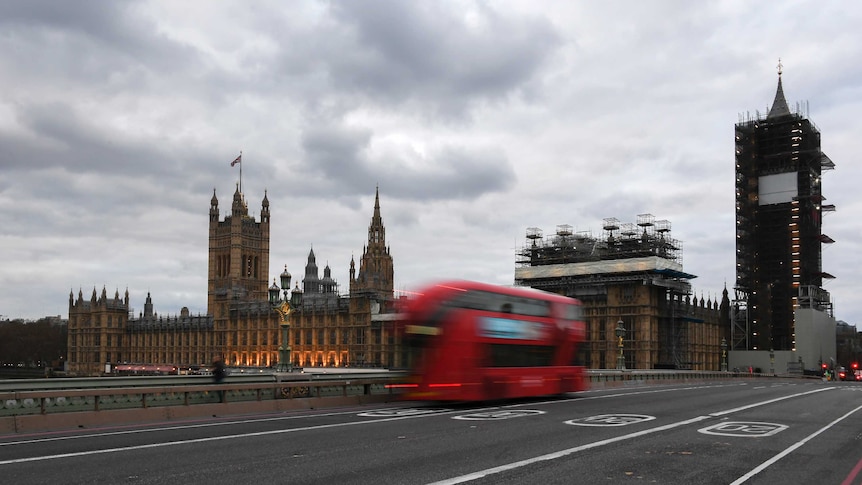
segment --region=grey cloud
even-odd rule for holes
[[[333,84],[341,89],[355,91],[385,103],[395,100],[402,102],[413,101],[429,106],[432,111],[445,114],[462,114],[474,100],[499,98],[516,90],[531,78],[559,44],[559,39],[550,23],[543,20],[516,18],[482,4],[477,5],[476,15],[480,16],[481,27],[471,28],[458,10],[441,4],[390,1],[367,4],[345,2],[333,4],[333,15],[341,24],[353,30],[355,44],[347,48],[341,56],[333,58],[330,65]]]
[[[32,93],[33,88],[40,86],[51,86],[54,79],[62,78],[74,89],[80,89],[72,81],[80,81],[108,96],[122,93],[132,89],[141,92],[160,90],[161,80],[176,79],[178,72],[195,73],[204,69],[202,54],[194,48],[160,34],[155,19],[147,16],[138,7],[142,3],[87,1],[63,2],[40,1],[23,1],[0,2],[0,23],[6,34],[0,38],[0,46],[13,57],[0,62],[8,72],[8,78],[18,81],[18,66],[27,65],[31,76],[27,81],[30,85],[9,85],[13,92]],[[173,83],[172,90],[201,89],[202,85],[180,85]]]
[[[319,177],[319,183],[346,194],[365,195],[372,184],[384,184],[389,192],[397,197],[409,200],[474,199],[484,194],[507,190],[515,184],[515,175],[511,164],[500,150],[445,146],[413,165],[400,160],[383,160],[370,158],[366,150],[373,135],[369,130],[346,128],[342,126],[327,126],[310,129],[303,133],[302,144],[308,158],[308,170]]]
[[[127,175],[157,175],[156,171],[165,169],[162,165],[151,162],[159,156],[146,144],[123,138],[123,134],[108,126],[101,125],[99,119],[89,119],[80,108],[65,104],[51,103],[52,104],[18,106],[18,122],[31,133],[33,139],[27,141],[5,134],[0,134],[0,138],[9,149],[8,156],[3,156],[2,165],[6,168],[31,171],[53,167],[61,167],[80,173],[84,172],[109,173],[121,166]]]
[[[491,149],[472,149],[455,146],[448,146],[433,155],[426,170],[408,171],[404,174],[393,172],[392,182],[396,184],[396,192],[403,197],[411,197],[429,200],[440,199],[471,200],[488,193],[505,191],[513,186],[516,178],[511,165],[502,152]]]
[[[110,37],[107,32],[115,32],[114,24],[117,18],[122,17],[127,4],[121,3],[106,3],[96,0],[84,0],[73,2],[56,2],[48,0],[11,0],[0,3],[0,24],[23,26],[36,29],[48,27],[63,30],[77,30],[85,32],[102,32],[104,37]]]
[[[323,175],[326,179],[334,181],[339,180],[358,182],[367,186],[367,171],[363,164],[362,150],[366,147],[371,137],[370,130],[350,129],[343,127],[327,126],[325,127],[311,127],[304,132],[302,138],[302,145],[309,158],[310,169]]]

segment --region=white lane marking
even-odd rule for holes
[[[821,388],[810,391],[789,395],[769,400],[742,406],[728,410],[711,413],[708,416],[715,417],[719,417],[727,414],[731,414],[740,411],[788,399],[830,390],[835,389],[835,387],[828,387],[824,388]]]
[[[858,411],[862,408],[862,404],[842,416],[834,420],[825,426],[803,439],[799,441],[747,473],[738,479],[731,483],[731,485],[740,485],[775,463],[782,458],[805,444],[812,439]]]
[[[307,418],[336,416],[345,415],[356,415],[356,410],[349,411],[333,412],[314,414],[306,414],[260,418],[201,423],[197,424],[178,425],[154,428],[122,430],[97,433],[76,434],[74,435],[4,442],[0,442],[0,446],[17,445],[91,438],[165,431],[170,431],[201,428],[274,421],[291,420]],[[398,409],[396,408],[383,408],[386,409]]]
[[[423,417],[444,415],[455,413],[451,411],[430,415],[426,414],[403,416],[338,423],[256,432],[202,438],[124,447],[68,453],[52,455],[38,456],[0,461],[0,466],[20,463],[51,460],[55,459],[131,451],[188,444],[202,443],[234,439],[283,434],[295,432],[352,426],[419,418]]]
[[[636,395],[680,391],[740,386],[748,385],[742,382],[738,384],[699,386],[691,386],[679,388],[665,388],[648,390],[625,392],[618,392],[614,394],[609,394],[593,396],[581,396],[581,394],[603,392],[605,390],[595,390],[581,391],[577,393],[577,397],[566,399],[560,399],[536,402],[513,404],[501,406],[503,408],[544,405],[565,402],[578,402],[588,400],[604,399],[618,397],[624,397]]]
[[[616,442],[625,440],[698,422],[712,417],[716,417],[738,411],[769,404],[786,399],[802,396],[825,390],[835,389],[830,387],[791,395],[780,398],[759,402],[725,411],[721,411],[704,416],[699,416],[691,419],[612,438],[579,446],[540,456],[456,477],[431,483],[430,485],[452,485],[480,479],[490,475],[518,468],[542,461],[552,460],[585,450],[602,446]]]
[[[490,475],[518,468],[542,461],[548,461],[564,457],[571,454],[617,442],[626,440],[694,423],[710,418],[707,416],[699,416],[694,418],[662,426],[599,441],[516,462],[436,482],[428,485],[452,485],[480,479]]]
[[[384,417],[407,416],[416,416],[426,414],[437,414],[448,411],[452,411],[451,409],[429,408],[402,408],[400,409],[392,409],[371,411],[359,413],[356,416],[365,417]]]

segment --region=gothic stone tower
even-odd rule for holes
[[[212,315],[218,320],[226,318],[230,302],[239,301],[268,301],[268,276],[270,245],[270,218],[269,203],[266,193],[263,197],[259,223],[249,215],[245,200],[238,187],[233,196],[231,212],[223,221],[219,220],[218,202],[214,189],[209,216],[208,314]]]
[[[736,295],[732,316],[732,348],[738,350],[795,350],[796,344],[794,309],[800,307],[831,311],[828,294],[822,287],[823,279],[832,277],[821,268],[821,244],[833,241],[821,233],[821,215],[834,209],[834,205],[822,205],[821,172],[835,167],[833,163],[821,150],[820,131],[798,108],[791,112],[784,97],[780,62],[777,91],[771,108],[766,116],[742,119],[735,127],[736,195]]]
[[[80,289],[77,300],[73,300],[73,293],[69,293],[69,315],[67,345],[67,358],[70,375],[85,376],[99,376],[106,370],[106,364],[115,364],[129,359],[126,328],[129,316],[129,294],[127,289],[122,300],[117,290],[112,300],[108,296],[104,287],[99,298],[94,287],[90,300],[85,300]]]
[[[394,269],[393,260],[385,241],[385,228],[380,214],[379,187],[375,193],[375,202],[373,215],[368,230],[368,241],[363,250],[363,254],[360,261],[359,273],[356,277],[355,263],[351,258],[350,269],[350,295],[366,294],[375,296],[379,301],[388,301],[393,298],[394,282]]]

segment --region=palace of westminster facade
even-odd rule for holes
[[[105,289],[86,300],[81,292],[69,295],[68,370],[69,375],[99,375],[120,364],[155,364],[189,368],[208,365],[217,356],[231,366],[274,367],[279,363],[280,327],[284,320],[272,298],[284,289],[274,283],[269,287],[270,207],[265,193],[258,222],[249,212],[239,187],[233,195],[230,214],[221,219],[214,190],[209,210],[209,247],[207,315],[191,315],[186,307],[176,317],[155,314],[151,294],[147,295],[143,313],[132,315],[128,291],[109,297]],[[668,234],[644,222],[645,234],[628,236],[625,231],[609,230],[605,238],[589,242],[591,247],[604,246],[617,248],[600,257],[593,249],[585,260],[578,253],[584,242],[560,230],[537,251],[535,235],[528,229],[528,244],[523,250],[515,272],[515,283],[580,298],[585,304],[588,334],[586,343],[580,350],[579,361],[590,368],[613,368],[621,352],[628,368],[647,369],[667,367],[718,371],[722,352],[719,342],[728,338],[727,289],[721,301],[691,298],[690,275],[685,274],[663,238]],[[402,368],[405,359],[394,326],[397,320],[393,261],[385,240],[385,229],[380,213],[379,194],[376,190],[373,214],[358,269],[352,258],[349,265],[349,293],[342,296],[327,264],[321,279],[313,248],[309,253],[304,275],[291,291],[288,338],[290,360],[294,367],[327,366]],[[621,325],[625,328],[625,347],[620,348],[614,331]],[[569,254],[560,262],[543,254]],[[291,279],[286,267],[281,279],[285,283]]]
[[[266,193],[262,201],[259,221],[249,214],[245,199],[237,186],[229,214],[221,221],[215,190],[211,201],[209,215],[209,250],[207,315],[191,315],[185,307],[178,316],[161,316],[154,312],[152,298],[148,292],[143,313],[131,314],[128,289],[121,299],[118,290],[111,299],[104,288],[98,297],[95,288],[90,298],[85,299],[80,289],[77,298],[70,292],[67,359],[69,375],[99,375],[118,365],[128,363],[167,364],[181,368],[205,366],[218,356],[231,366],[273,367],[278,363],[281,316],[269,300],[270,207]],[[377,191],[367,242],[357,269],[355,261],[351,258],[349,296],[342,296],[327,264],[320,279],[313,248],[309,254],[301,289],[298,283],[293,290],[288,343],[295,349],[290,353],[293,366],[396,366],[395,339],[391,314],[394,303],[393,283],[394,271],[393,260],[387,247]]]

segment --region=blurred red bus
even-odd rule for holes
[[[457,401],[490,400],[557,394],[585,390],[584,367],[575,364],[578,345],[584,341],[585,331],[582,307],[578,300],[529,288],[505,287],[465,281],[451,281],[431,286],[420,291],[405,304],[403,317],[399,321],[399,333],[406,350],[410,376],[407,383],[402,385],[405,398],[413,400]]]

